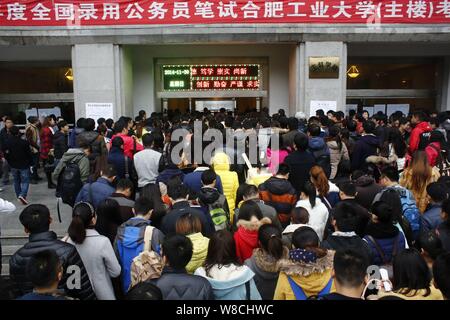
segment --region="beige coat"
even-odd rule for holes
[[[327,144],[329,148],[330,152],[330,156],[331,170],[330,179],[334,179],[337,173],[339,164],[342,160],[349,160],[349,155],[348,150],[345,144],[343,142],[342,144],[342,148],[340,151],[336,141],[328,141]]]

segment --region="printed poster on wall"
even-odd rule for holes
[[[398,111],[401,111],[406,117],[409,113],[410,105],[408,104],[388,104],[387,107],[387,115],[390,116],[394,113]]]
[[[96,121],[100,118],[108,119],[109,118],[114,119],[113,104],[114,103],[86,103],[86,118],[91,118],[95,120]]]
[[[326,101],[312,100],[310,103],[310,117],[316,115],[316,111],[320,110],[320,109],[324,111],[325,113],[330,110],[335,111],[337,111],[337,101]]]

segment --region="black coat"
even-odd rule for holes
[[[353,150],[351,162],[352,171],[359,170],[363,169],[367,167],[366,160],[367,157],[372,156],[377,154],[377,150],[379,147],[380,139],[373,135],[366,135],[361,137],[355,145]]]
[[[61,159],[63,155],[68,149],[68,135],[65,134],[60,131],[58,131],[54,134],[53,138],[54,154],[55,159]]]
[[[313,155],[308,152],[304,151],[305,152],[299,151],[294,151],[286,157],[284,162],[290,166],[290,170],[289,179],[292,185],[296,190],[298,192],[301,187],[310,179],[310,173],[309,175],[310,170],[315,164],[315,160]]]
[[[341,250],[352,249],[357,252],[366,257],[368,261],[370,261],[371,255],[371,250],[369,246],[366,241],[364,241],[361,237],[357,236],[348,237],[344,236],[340,236],[330,235],[327,239],[323,241],[321,246],[324,248],[333,250],[337,251]]]
[[[7,139],[4,147],[4,155],[9,164],[11,168],[18,169],[25,169],[29,168],[32,164],[32,156],[29,142],[16,136],[12,136]]]
[[[336,208],[341,206],[345,203],[349,204],[355,211],[357,215],[358,219],[358,225],[356,226],[356,230],[352,230],[355,231],[362,238],[365,234],[365,230],[371,218],[371,214],[369,213],[368,209],[359,204],[355,199],[347,199],[339,202],[335,207]],[[332,210],[331,214],[333,215],[334,210]]]
[[[4,129],[0,130],[0,150],[3,151],[6,145],[7,140],[12,136],[8,133],[6,128],[2,128]]]
[[[185,270],[176,270],[169,267],[165,267],[160,278],[153,281],[161,291],[163,296],[163,300],[214,300],[214,297],[211,285],[207,279],[200,276],[187,274]]]
[[[60,282],[60,289],[64,289],[69,296],[83,300],[92,300],[96,298],[95,294],[92,289],[90,280],[83,263],[75,247],[68,243],[58,240],[56,234],[50,230],[46,232],[31,234],[29,237],[29,242],[21,248],[11,257],[9,262],[10,268],[10,277],[14,284],[17,296],[21,296],[27,293],[32,292],[33,286],[26,276],[26,266],[32,255],[45,250],[55,250],[62,263],[64,272],[62,280]],[[73,265],[80,267],[81,283],[81,289],[68,289],[67,284],[75,283],[67,279],[76,273],[67,273],[68,267]]]

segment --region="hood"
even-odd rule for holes
[[[368,134],[370,135],[365,135],[360,138],[360,141],[362,141],[367,144],[373,146],[378,147],[379,145],[379,138],[374,135]]]
[[[328,269],[332,269],[333,265],[333,262],[335,251],[331,250],[327,250],[327,254],[323,257],[318,259],[314,262],[304,263],[306,262],[296,262],[290,259],[284,259],[280,261],[280,271],[284,272],[289,276],[308,276],[314,273],[323,273]]]
[[[287,247],[283,247],[283,254],[282,258],[278,260],[276,259],[260,248],[255,249],[253,253],[252,259],[257,267],[255,272],[263,278],[267,279],[268,278],[273,278],[275,272],[277,277],[280,270],[280,263],[281,259],[287,259],[289,255],[289,250]]]
[[[63,154],[62,161],[66,162],[73,161],[76,159],[80,159],[87,155],[80,149],[76,148],[70,148]]]
[[[241,227],[246,230],[249,231],[258,231],[261,226],[265,224],[271,224],[272,222],[269,217],[264,217],[263,219],[256,221],[251,221],[243,220],[239,219],[237,223],[237,228]]]
[[[204,203],[207,204],[211,204],[215,202],[219,199],[220,195],[220,193],[216,190],[218,189],[207,187],[202,187],[199,192],[198,195],[199,200]]]
[[[122,242],[124,247],[131,249],[136,249],[142,244],[144,235],[144,231],[146,226],[150,226],[151,222],[142,218],[131,218],[119,227],[118,236],[122,238]]]
[[[312,150],[320,150],[326,147],[326,144],[323,138],[319,137],[311,137],[309,140],[309,148]]]
[[[292,186],[286,179],[274,177],[270,177],[269,179],[265,181],[265,185],[268,191],[273,194],[278,195],[282,195],[290,192],[292,188]]]
[[[227,154],[223,153],[224,152],[220,152],[215,154],[212,160],[212,165],[214,170],[217,171],[229,171],[230,167],[230,160]]]
[[[205,270],[203,267],[196,270],[195,275],[201,276],[207,279],[211,285],[214,291],[214,293],[217,299],[227,295],[238,286],[241,286],[252,279],[255,275],[253,271],[246,266],[239,266],[232,264],[231,265],[223,266],[214,265],[209,271],[207,276]]]
[[[423,132],[427,132],[432,131],[432,129],[429,123],[425,121],[418,123],[415,128],[417,128],[421,130]]]
[[[367,175],[364,175],[355,180],[356,187],[357,186],[362,187],[366,187],[375,183],[375,179],[374,178]]]

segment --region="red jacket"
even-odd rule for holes
[[[239,260],[242,263],[247,259],[251,257],[255,248],[258,248],[258,230],[248,230],[241,226],[235,233],[234,237],[236,248],[236,253]]]
[[[420,139],[420,135],[425,132],[429,132],[433,130],[431,128],[429,123],[424,121],[417,124],[415,128],[412,130],[410,138],[410,142],[408,150],[411,157],[414,153],[414,152],[418,150]]]
[[[440,143],[438,142],[431,142],[425,149],[425,151],[427,155],[428,161],[431,167],[438,165],[437,164],[437,159],[440,153],[441,149]]]
[[[50,151],[53,147],[53,131],[48,127],[46,127],[41,130],[40,137],[40,158],[43,159],[48,159],[48,155]]]
[[[135,152],[138,152],[143,150],[144,149],[142,145],[136,141],[136,145],[134,139],[134,138],[127,135],[121,134],[115,134],[111,139],[110,145],[112,146],[112,141],[113,141],[115,137],[120,137],[123,139],[124,143],[124,153],[128,158],[133,159],[133,156],[134,148],[136,148]]]

